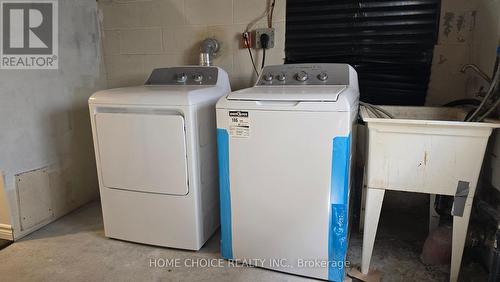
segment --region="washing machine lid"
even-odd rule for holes
[[[319,102],[317,101],[333,102],[337,101],[341,93],[347,89],[347,85],[334,85],[332,86],[309,86],[305,87],[291,86],[258,86],[233,92],[227,96],[227,100],[260,101],[300,101]]]

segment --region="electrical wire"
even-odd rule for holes
[[[266,55],[266,51],[269,47],[269,42],[270,38],[268,34],[264,34],[260,35],[260,40],[261,46],[263,50],[263,54],[262,59],[261,69],[263,69],[265,65]]]
[[[269,16],[271,12],[274,12],[274,4],[275,0],[272,0],[274,1],[270,4],[269,4],[270,2],[267,3],[266,9],[263,14],[256,18],[250,22],[248,24],[245,30],[245,32],[249,32],[260,20],[266,17],[267,17],[268,25],[269,27]],[[271,25],[272,27],[272,22]],[[271,18],[272,20],[272,17]]]
[[[272,28],[273,24],[272,25],[274,11],[275,5],[276,0],[272,0],[271,4],[269,5],[267,10],[269,11],[268,14],[267,21],[268,19],[268,28]],[[263,69],[265,65],[266,55],[266,50],[268,47],[268,41],[266,44],[262,46],[263,48],[263,55],[262,59],[261,70]],[[269,38],[266,40],[269,41]]]
[[[277,0],[273,0],[272,2],[268,2],[266,9],[263,14],[251,21],[247,26],[245,30],[245,32],[249,32],[257,23],[258,22],[265,17],[267,17],[267,24],[269,28],[272,28],[272,23],[275,5],[275,1]]]
[[[268,12],[269,10],[268,17],[268,27],[271,28],[272,28],[272,24],[274,11],[275,5],[276,0],[273,0],[270,6],[269,8],[268,6]]]
[[[250,22],[247,26],[244,33],[243,32],[243,37],[245,42],[245,46],[247,47],[253,67],[254,70],[257,76],[259,76],[259,72],[257,69],[253,55],[251,49],[248,38],[248,34],[254,25],[259,21],[265,17],[267,17],[268,25],[269,28],[272,28],[272,23],[275,5],[276,0],[272,0],[272,1],[273,2],[269,1],[263,14]],[[263,48],[263,54],[262,65],[261,69],[263,69],[265,65],[266,50],[265,49],[267,48]]]
[[[262,59],[261,70],[263,69],[265,65],[266,53],[266,48],[263,48],[263,54]]]
[[[245,30],[245,32],[249,32],[253,27],[254,25],[255,27],[255,24],[263,18],[267,16],[268,12],[267,9],[262,15],[255,19],[250,22],[247,26]]]
[[[254,70],[257,77],[259,76],[259,73],[255,64],[255,63],[251,49],[248,39],[248,33],[244,32],[246,33],[243,33],[243,37],[245,42],[245,46],[246,46],[249,53],[250,57],[253,67]]]

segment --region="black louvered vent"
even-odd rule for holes
[[[430,73],[433,51],[437,38],[440,4],[440,0],[393,1],[359,0],[288,0],[286,16],[286,63],[349,63],[357,69],[360,82],[361,99],[366,102],[377,104],[424,105]]]

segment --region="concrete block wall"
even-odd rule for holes
[[[496,47],[499,43],[500,37],[500,0],[443,0],[441,10],[438,42],[434,50],[434,56],[426,104],[434,106],[438,106],[454,100],[466,98],[475,98],[480,86],[489,87],[475,73],[468,71],[464,74],[459,71],[463,65],[471,63],[476,64],[488,74],[492,75],[495,59]]]
[[[466,76],[460,72],[461,67],[466,64],[471,62],[471,53],[472,41],[477,13],[477,1],[458,0],[443,0],[441,8],[440,22],[437,45],[435,46],[433,62],[427,98],[427,105],[439,106],[457,99],[461,99],[466,97]]]
[[[244,31],[248,24],[263,14],[266,10],[267,0],[118,0],[100,0],[99,4],[108,88],[143,84],[153,68],[181,65],[197,65],[199,58],[199,45],[202,40],[208,37],[216,38],[221,43],[221,49],[213,64],[221,67],[229,73],[233,90],[251,86],[255,77],[247,49],[240,48],[240,34]],[[266,64],[282,64],[284,60],[285,18],[285,0],[277,0],[273,20],[273,26],[276,30],[275,47],[266,54]],[[253,51],[257,66],[261,65],[262,51]],[[267,21],[264,17],[254,27],[267,27]]]
[[[0,238],[11,237],[18,239],[43,226],[84,204],[99,197],[87,99],[96,91],[106,87],[104,78],[96,0],[80,0],[78,1],[59,1],[59,70],[0,70],[0,191],[0,221]]]

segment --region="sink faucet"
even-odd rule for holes
[[[477,74],[487,82],[490,84],[492,83],[492,79],[476,65],[474,64],[465,64],[460,71],[461,73],[465,73],[466,70],[470,68],[470,69],[474,70]]]

